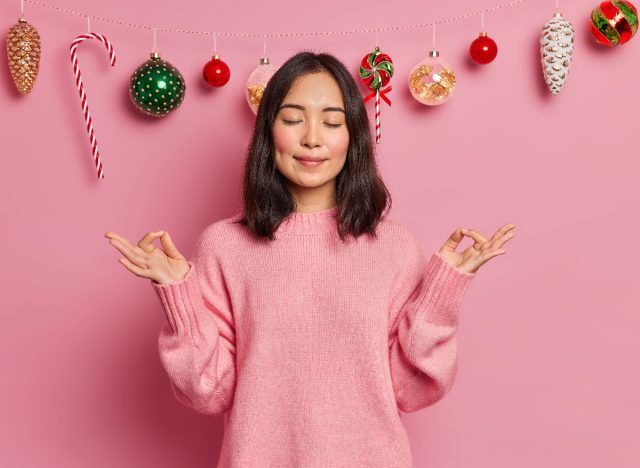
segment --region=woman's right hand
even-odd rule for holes
[[[165,284],[183,280],[190,268],[189,263],[177,249],[166,230],[146,233],[136,246],[132,245],[127,239],[112,232],[105,233],[105,237],[110,238],[110,243],[124,255],[119,261],[129,270],[138,276],[149,279],[160,284]],[[152,244],[152,240],[159,237],[163,248],[158,248]]]

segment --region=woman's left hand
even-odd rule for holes
[[[441,256],[451,264],[461,270],[468,273],[475,273],[479,268],[483,264],[493,257],[507,253],[502,247],[508,240],[514,237],[515,224],[507,224],[496,231],[492,237],[488,240],[480,233],[476,230],[460,228],[453,232],[438,252]],[[459,253],[454,251],[465,236],[471,237],[474,242],[471,246]]]

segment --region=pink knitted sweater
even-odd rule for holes
[[[476,274],[461,271],[434,252],[427,261],[416,238],[406,227],[386,218],[379,223],[377,241],[366,235],[343,243],[337,235],[336,208],[312,213],[293,213],[278,228],[275,241],[258,240],[236,221],[241,213],[209,225],[198,238],[186,278],[169,284],[151,283],[161,301],[167,320],[160,332],[158,343],[161,361],[169,377],[171,388],[178,402],[203,414],[224,414],[224,434],[218,468],[253,468],[412,467],[412,456],[400,412],[412,412],[436,403],[452,387],[457,369],[456,323],[465,289]]]

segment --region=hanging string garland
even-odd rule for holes
[[[591,16],[589,26],[592,34],[597,43],[610,47],[623,44],[627,42],[636,34],[638,27],[638,15],[636,7],[628,1],[622,0],[613,0],[609,1],[604,1],[593,10]]]
[[[141,111],[154,116],[165,116],[181,104],[186,86],[178,70],[167,62],[162,61],[166,66],[163,71],[175,73],[176,90],[166,87],[167,83],[157,83],[152,79],[150,84],[141,82],[142,72],[148,77],[155,71],[156,75],[159,70],[148,61],[139,68],[130,81],[130,94],[133,102]],[[455,73],[448,66],[437,73],[439,63],[447,64],[438,58],[438,53],[435,49],[425,61],[426,68],[420,68],[421,73],[430,68],[435,72],[419,74],[415,69],[409,81],[413,96],[429,105],[436,105],[446,101],[452,94],[455,88]],[[255,115],[265,87],[276,69],[270,63],[265,53],[260,64],[247,79],[246,99]],[[229,68],[216,52],[203,68],[203,79],[211,86],[220,87],[227,83],[230,76]],[[471,52],[477,61],[488,63],[498,50],[491,47],[496,42],[481,34],[483,41],[476,41],[471,48],[476,52]],[[373,92],[363,98],[365,102],[376,96],[376,142],[380,142],[380,97],[390,105],[390,101],[385,95],[391,88],[382,89],[383,85],[378,90],[371,88]],[[249,37],[258,36],[253,33],[213,33],[206,31],[196,31],[160,28],[167,32],[213,35],[215,40],[216,34],[223,34],[228,36]],[[38,0],[21,0],[22,3],[27,2],[69,14],[87,16],[86,14],[44,3]],[[389,26],[377,29],[376,32],[413,28],[422,28],[436,23],[424,23],[401,26]],[[146,26],[109,18],[93,17],[103,21],[144,29],[152,29]],[[521,4],[528,0],[512,0],[506,3],[482,10],[482,13]],[[445,23],[477,15],[477,11],[437,21]],[[275,37],[304,36],[318,33],[301,32],[297,33],[268,34]],[[347,34],[372,32],[370,30],[351,30],[347,31],[329,32],[327,34]],[[370,77],[373,65],[366,64],[363,69]],[[369,85],[376,85],[376,79],[370,79]],[[431,79],[434,83],[427,83],[423,78]],[[152,55],[152,59],[162,60]],[[390,58],[387,63],[392,67]],[[377,70],[379,77],[384,76]],[[155,85],[159,89],[151,89]],[[162,97],[165,90],[166,97]],[[172,94],[178,93],[177,97]]]
[[[540,38],[540,55],[545,79],[552,93],[558,94],[567,79],[573,48],[573,26],[558,14],[546,24]],[[413,68],[409,76],[408,83],[412,96],[424,105],[440,105],[452,97],[456,84],[456,73],[441,57],[434,44],[430,54]],[[40,38],[36,30],[22,19],[10,29],[7,41],[7,54],[14,82],[23,94],[31,91],[38,73],[40,55]],[[609,0],[603,2],[591,12],[589,27],[596,41],[607,46],[621,45],[627,42],[636,34],[638,26],[637,8],[626,0]],[[151,81],[158,89],[151,90],[151,85],[132,79],[131,98],[139,109],[156,116],[166,115],[180,105],[184,97],[184,81],[177,69],[167,62],[161,61],[165,66],[161,71],[176,74],[170,80],[168,73],[159,84],[151,75]],[[373,91],[364,100],[376,96],[376,141],[380,142],[379,108],[381,96],[390,106],[390,102],[384,94],[392,88],[382,89],[383,83],[376,89],[377,84],[391,78],[393,63],[388,59],[389,70],[375,70],[377,57],[383,54],[378,51],[367,55],[361,64],[361,77]],[[260,64],[249,77],[246,88],[246,98],[252,110],[256,114],[265,87],[276,69],[270,64],[265,52]],[[468,48],[471,59],[480,64],[490,63],[497,56],[497,46],[484,29]],[[212,86],[224,86],[231,75],[227,66],[216,53],[203,69],[203,79]],[[87,16],[75,11],[43,3],[37,0],[21,0],[66,13]],[[379,28],[375,32],[399,29],[420,28],[431,25],[435,28],[435,23]],[[104,21],[146,29],[150,27],[106,18],[97,18]],[[484,12],[521,4],[527,0],[514,0],[507,3],[482,11]],[[442,23],[462,19],[480,13],[472,12],[437,22]],[[144,69],[148,81],[152,72],[158,73],[158,68],[151,66],[148,60]],[[306,35],[319,33],[302,32],[269,35],[279,37]],[[353,30],[338,32],[326,32],[330,34],[346,34],[372,32],[370,30]],[[180,33],[213,34],[205,31],[163,30]],[[235,33],[224,33],[231,36],[253,37],[257,34]],[[166,98],[154,97],[151,93],[161,96],[166,90]],[[135,84],[140,86],[136,93]],[[387,79],[381,71],[387,72]],[[142,79],[142,72],[136,78]]]
[[[40,36],[36,28],[21,17],[16,24],[9,29],[6,40],[6,46],[8,62],[8,66],[14,83],[18,91],[24,95],[32,91],[39,73],[41,54],[41,41]]]
[[[568,76],[572,58],[574,39],[574,29],[571,23],[564,18],[560,12],[556,12],[554,16],[545,24],[542,30],[540,40],[540,55],[544,78],[550,90],[554,95],[558,95],[565,83]]]
[[[109,58],[111,66],[115,66],[116,58],[114,50],[111,44],[105,36],[97,33],[93,33],[89,32],[76,37],[70,46],[70,55],[77,86],[81,102],[82,109],[86,124],[86,128],[88,133],[95,165],[99,179],[104,179],[104,174],[102,162],[100,158],[97,142],[94,133],[93,124],[88,105],[80,70],[77,59],[77,47],[86,40],[95,39],[104,44],[109,53]]]
[[[376,143],[380,143],[380,97],[390,106],[391,102],[385,94],[392,90],[391,86],[384,88],[389,82],[394,73],[394,69],[392,61],[389,55],[381,52],[377,45],[374,51],[364,56],[361,62],[359,71],[360,77],[366,86],[374,91],[368,95],[364,99],[365,104],[371,98],[375,96],[375,121]]]
[[[268,79],[275,72],[274,68],[266,73],[262,69],[269,62],[261,64],[247,80],[246,98],[253,112],[257,114],[257,108]],[[215,53],[203,69],[203,79],[212,86],[221,86],[225,84],[228,76],[228,67]],[[211,35],[222,34],[229,36],[248,37],[254,37],[258,35],[254,33],[214,33],[206,31],[201,31],[161,28],[161,30],[170,32]],[[421,86],[431,90],[431,95],[451,95],[455,82],[455,74],[448,76],[448,81],[441,81],[440,86],[448,86],[448,91],[439,90],[435,87]],[[37,0],[20,0],[65,13],[84,16],[88,15],[69,9],[47,4]],[[389,26],[377,29],[376,32],[415,28],[421,28],[431,25],[435,26],[434,22],[399,26]],[[134,27],[144,29],[151,29],[147,26],[136,24],[115,19],[91,16],[97,19],[129,27]],[[483,13],[521,4],[528,0],[512,0],[506,3],[482,10]],[[444,23],[461,20],[478,14],[480,12],[475,11],[438,21],[438,23]],[[268,34],[272,37],[284,37],[314,35],[319,33],[311,32],[302,32],[298,33],[284,33]],[[350,31],[325,32],[329,34],[343,34],[368,33],[372,30],[348,30]],[[384,96],[384,90],[377,94],[377,107],[381,96],[389,105],[390,101]],[[485,49],[479,41],[474,47]],[[160,115],[161,111],[157,110],[150,115]],[[364,99],[369,99],[375,95],[372,93]],[[445,102],[441,98],[433,102]],[[142,102],[138,108],[143,109]],[[139,103],[133,98],[136,105]],[[488,54],[489,58],[491,54],[489,50]],[[379,141],[379,133],[376,140]],[[485,56],[484,61],[489,59]]]

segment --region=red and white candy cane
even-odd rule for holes
[[[112,46],[106,37],[98,33],[93,33],[89,32],[76,37],[70,46],[71,59],[81,102],[83,112],[86,123],[86,127],[89,137],[93,156],[99,179],[104,179],[104,173],[102,163],[100,158],[96,139],[94,133],[92,118],[88,108],[87,99],[78,63],[76,50],[79,44],[89,39],[96,39],[103,43],[109,52],[109,59],[112,67],[115,65],[116,57]]]

